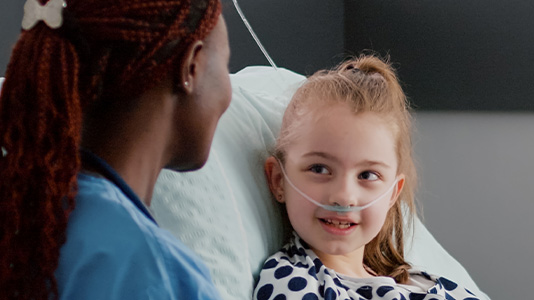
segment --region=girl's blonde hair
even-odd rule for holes
[[[364,264],[372,269],[377,275],[393,277],[398,283],[406,283],[409,277],[408,270],[410,266],[404,259],[404,231],[403,214],[407,214],[408,224],[412,224],[415,213],[414,192],[417,180],[412,154],[412,144],[411,137],[412,123],[409,105],[405,95],[398,81],[395,71],[387,59],[382,60],[374,56],[362,55],[342,63],[332,70],[324,70],[316,72],[297,90],[284,114],[281,131],[276,144],[275,155],[283,161],[286,146],[294,139],[302,120],[313,105],[328,103],[333,101],[347,103],[355,113],[366,112],[373,112],[380,116],[390,127],[395,136],[395,142],[398,164],[397,172],[405,175],[405,182],[404,187],[398,199],[389,211],[383,227],[376,237],[365,246]]]

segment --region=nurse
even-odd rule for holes
[[[179,241],[158,226],[147,209],[158,174],[163,167],[186,171],[198,169],[206,162],[215,129],[221,115],[229,105],[231,93],[228,71],[229,49],[226,29],[219,0],[176,1],[172,0],[27,0],[20,37],[13,50],[0,98],[0,292],[7,299],[219,299],[218,294],[203,263]]]

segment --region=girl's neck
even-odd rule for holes
[[[321,261],[327,268],[332,269],[337,273],[348,276],[356,278],[368,278],[376,276],[372,270],[367,267],[363,264],[363,253],[364,247],[353,252],[348,254],[340,255],[333,255],[329,254],[313,249],[314,251]]]

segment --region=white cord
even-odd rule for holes
[[[379,201],[383,198],[390,193],[397,184],[399,180],[398,177],[394,182],[387,191],[382,194],[377,198],[369,203],[363,206],[351,206],[329,205],[324,205],[316,201],[296,187],[289,178],[287,174],[281,161],[277,158],[279,165],[283,175],[291,187],[302,196],[309,201],[314,204],[326,210],[332,211],[341,214],[351,212],[357,212],[365,209],[371,206]]]
[[[245,17],[238,3],[237,4],[237,0],[233,0],[234,5],[239,15],[243,21],[245,25],[255,41],[266,58],[274,69],[277,70],[277,66],[276,65],[269,55],[266,50],[263,46],[259,39],[256,35],[254,31]]]

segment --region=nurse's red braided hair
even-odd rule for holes
[[[7,155],[0,151],[0,299],[56,299],[58,295],[54,272],[57,267],[61,246],[65,242],[68,216],[75,207],[75,197],[77,190],[76,175],[80,168],[79,150],[82,130],[82,116],[87,104],[127,91],[133,95],[149,88],[171,72],[173,65],[179,62],[179,56],[192,41],[204,38],[217,22],[221,7],[218,0],[70,0],[64,14],[64,25],[54,31],[40,21],[32,30],[23,31],[12,53],[0,99],[0,145]]]

